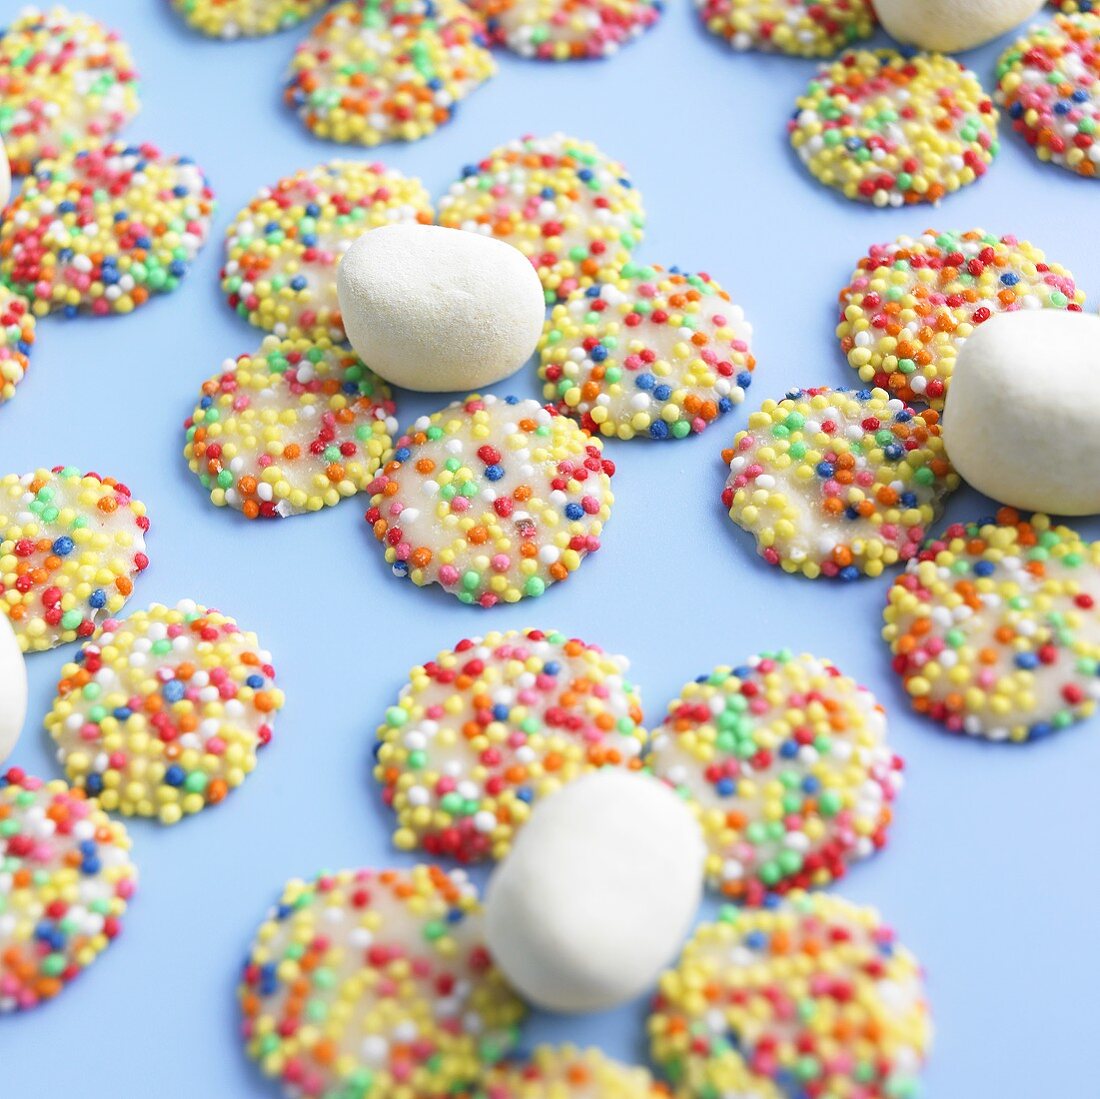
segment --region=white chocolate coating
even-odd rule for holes
[[[873,0],[877,15],[888,33],[902,43],[923,49],[950,53],[974,49],[1005,34],[1037,13],[1043,6],[1044,0]]]
[[[14,633],[5,615],[0,614],[0,765],[10,756],[16,746],[26,713],[28,687],[24,660]]]

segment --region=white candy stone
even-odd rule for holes
[[[972,49],[994,40],[1033,16],[1042,8],[1044,0],[873,0],[874,7],[880,20],[889,34],[902,43],[916,46],[922,49],[951,53]]]
[[[671,790],[652,777],[615,768],[587,774],[538,804],[511,849],[490,880],[485,899],[486,940],[495,961],[519,994],[538,1006],[561,1012],[588,1012],[611,1008],[652,989],[660,972],[675,958],[692,924],[701,897],[705,852],[701,831],[690,810]]]
[[[4,762],[11,754],[14,749],[24,722],[27,705],[27,681],[24,660],[13,631],[5,614],[0,613],[0,763]]]
[[[977,489],[1005,505],[1063,515],[1086,515],[1100,512],[1100,334],[1100,317],[1053,310],[996,314],[963,343],[945,403],[943,436],[948,456],[962,477]]]
[[[491,237],[435,226],[413,224],[386,226],[366,233],[351,246],[338,267],[338,294],[345,331],[356,352],[377,374],[394,384],[421,392],[474,391],[514,374],[534,353],[545,319],[545,302],[541,283],[530,261],[512,246]]]

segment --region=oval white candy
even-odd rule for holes
[[[366,233],[349,248],[338,268],[338,294],[345,330],[354,349],[377,374],[395,385],[426,392],[475,391],[513,374],[533,355],[545,318],[544,291],[532,264],[516,248],[493,238],[449,228],[411,224],[387,226]]]
[[[4,762],[12,753],[19,737],[26,714],[28,687],[24,659],[6,615],[0,611],[0,763]]]
[[[952,53],[976,48],[1006,33],[1034,15],[1042,8],[1044,0],[873,0],[873,5],[880,20],[889,34],[900,42],[924,49]]]
[[[610,769],[580,777],[537,805],[510,852],[489,881],[485,903],[486,940],[495,961],[519,993],[538,1006],[561,1012],[587,1012],[612,1008],[652,988],[661,970],[675,958],[692,924],[701,897],[705,850],[701,832],[690,810],[670,789],[646,774]]]
[[[1100,317],[1052,310],[995,315],[962,345],[945,406],[943,436],[948,455],[962,477],[975,488],[1005,505],[1063,515],[1086,515],[1100,512]]]

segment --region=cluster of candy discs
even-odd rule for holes
[[[366,489],[398,433],[391,391],[347,348],[335,346],[326,338],[282,340],[270,335],[255,354],[240,356],[225,372],[204,383],[200,402],[186,423],[185,457],[216,505],[237,509],[250,519],[281,517],[319,510]]]
[[[0,138],[16,175],[27,175],[41,159],[70,155],[98,146],[116,134],[138,111],[137,76],[129,49],[119,36],[89,17],[57,6],[46,13],[28,7],[0,32]]]
[[[763,909],[728,908],[717,922],[701,926],[686,947],[677,966],[663,977],[649,1025],[653,1059],[680,1094],[696,1097],[733,1096],[770,1097],[801,1095],[844,1096],[885,1099],[919,1094],[919,1075],[931,1042],[931,1028],[919,965],[874,911],[826,894],[797,892],[781,903]]]
[[[1095,713],[1100,687],[1100,543],[1086,543],[1070,528],[1052,525],[1047,516],[1035,515],[1027,522],[1010,509],[1003,509],[992,522],[951,525],[942,535],[929,541],[891,588],[883,633],[914,709],[944,724],[950,731],[1000,741],[1027,741],[1066,727]]]
[[[228,38],[264,36],[293,27],[323,7],[330,0],[170,0],[172,6],[192,28],[211,37]]]
[[[846,580],[881,575],[886,567],[913,557],[942,508],[943,498],[961,483],[946,457],[936,411],[916,412],[882,390],[851,391],[822,389],[792,391],[782,402],[767,400],[723,456],[731,466],[723,498],[732,520],[755,537],[759,553],[770,563],[810,578],[825,576]]]
[[[283,693],[275,687],[270,654],[262,650],[255,635],[240,629],[232,619],[186,600],[173,609],[157,604],[124,620],[108,620],[63,672],[54,706],[45,723],[70,782],[96,797],[104,809],[173,823],[223,799],[254,770],[257,750],[271,739],[273,717],[283,704]]]
[[[859,40],[871,37],[877,22],[870,0],[695,0],[701,19],[710,32],[724,39],[736,50],[758,50],[804,57],[829,56]]]
[[[433,211],[429,195],[420,181],[378,164],[336,160],[292,174],[263,189],[238,213],[226,235],[226,261],[221,273],[221,285],[231,307],[253,325],[280,336],[326,337],[338,342],[345,339],[337,295],[335,271],[346,250],[367,230],[394,223],[431,222]]]
[[[769,894],[826,885],[843,876],[849,863],[868,856],[885,844],[893,801],[901,785],[901,763],[887,745],[885,713],[872,695],[823,659],[780,653],[755,657],[739,668],[723,667],[687,685],[653,736],[649,763],[655,774],[673,786],[697,812],[708,846],[707,875],[709,884],[734,900],[760,905]]]
[[[483,941],[482,920],[476,892],[463,873],[420,865],[408,871],[344,871],[290,882],[255,937],[243,969],[239,993],[246,1049],[265,1075],[280,1080],[290,1094],[305,1096],[434,1096],[467,1094],[490,1066],[501,1060],[515,1045],[524,1010],[492,964]]]
[[[611,510],[613,463],[603,457],[601,444],[569,419],[530,400],[473,396],[419,420],[396,443],[393,455],[369,487],[372,502],[366,516],[395,573],[420,586],[437,583],[462,601],[487,607],[543,594],[549,585],[567,579],[600,544],[600,535]]]
[[[29,358],[35,338],[35,318],[24,298],[0,284],[0,405],[14,397],[15,388],[23,379],[29,367]]]
[[[123,825],[110,820],[96,804],[60,780],[44,783],[14,768],[0,775],[0,1015],[27,1010],[53,998],[94,961],[120,932],[122,919],[136,887],[137,875],[129,856],[130,842]]]
[[[791,143],[800,159],[820,182],[841,192],[847,198],[885,208],[936,201],[983,176],[998,151],[996,109],[974,74],[953,59],[939,54],[919,54],[909,57],[890,50],[850,52],[822,69],[799,100],[789,127]]]
[[[384,800],[397,812],[396,846],[404,850],[420,847],[432,854],[471,862],[504,856],[535,802],[587,771],[613,766],[638,766],[646,740],[638,692],[627,677],[628,661],[558,633],[526,630],[467,640],[415,670],[378,730],[375,775],[383,787]]]
[[[7,615],[23,652],[42,651],[92,635],[99,618],[117,613],[132,595],[134,577],[148,567],[144,538],[149,526],[144,505],[133,498],[126,486],[94,474],[84,475],[69,466],[0,478],[0,612]]]
[[[907,401],[914,400],[942,408],[961,343],[980,325],[997,313],[1038,308],[1080,310],[1085,296],[1075,285],[1072,274],[1058,263],[1048,263],[1041,250],[1012,236],[998,237],[978,229],[966,232],[928,232],[916,238],[901,236],[895,242],[873,246],[859,261],[850,282],[840,293],[841,320],[836,332],[848,361],[864,381]]]
[[[492,235],[513,245],[531,259],[546,290],[548,302],[563,299],[578,288],[614,279],[642,239],[645,218],[641,199],[621,164],[613,161],[592,144],[559,133],[544,137],[522,137],[492,151],[484,160],[465,168],[462,176],[439,201],[438,224]]]
[[[554,308],[540,343],[544,397],[592,433],[621,438],[679,439],[700,431],[744,399],[756,363],[750,348],[752,330],[742,310],[710,276],[627,264],[615,279],[572,294]]]

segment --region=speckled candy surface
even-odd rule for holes
[[[428,223],[434,218],[430,197],[420,181],[377,163],[336,160],[294,173],[261,190],[236,217],[226,235],[226,261],[221,273],[221,285],[231,307],[252,324],[282,337],[304,335],[342,341],[345,337],[337,293],[336,267],[345,253],[364,232],[384,225],[413,222]]]
[[[685,1099],[704,1099],[741,1094],[750,1072],[773,1082],[782,1096],[858,1097],[862,1099],[913,1099],[921,1093],[919,1075],[931,1043],[931,1028],[920,966],[874,911],[830,895],[798,893],[764,910],[727,908],[717,922],[701,926],[686,947],[677,967],[664,975],[649,1024],[653,1060]]]
[[[622,165],[606,156],[594,144],[558,133],[543,137],[526,136],[494,149],[484,160],[464,167],[462,176],[439,201],[439,224],[495,236],[519,248],[536,267],[550,303],[567,297],[573,290],[615,277],[643,237],[645,217],[641,199]]]
[[[923,402],[942,408],[960,346],[975,329],[997,313],[1045,308],[1080,310],[1086,295],[1076,287],[1072,274],[1058,263],[1048,262],[1042,250],[1013,236],[998,237],[980,230],[945,232],[928,231],[917,237],[902,236],[890,243],[875,245],[859,261],[850,282],[839,294],[840,314],[837,336],[848,361],[864,382],[886,390],[902,400]]]
[[[14,768],[0,774],[0,1015],[28,1010],[56,997],[101,955],[122,930],[122,919],[136,888],[137,874],[129,855],[130,841],[122,824],[110,820],[97,804],[59,780],[44,782]]]
[[[997,111],[975,74],[944,55],[920,53],[906,56],[891,50],[851,51],[820,70],[798,102],[788,129],[792,145],[801,161],[818,180],[853,200],[885,208],[937,201],[982,177],[998,152]]]
[[[371,485],[371,506],[366,516],[396,576],[410,579],[419,586],[438,584],[462,601],[488,607],[544,594],[548,586],[567,579],[597,549],[613,503],[610,481],[615,465],[602,456],[602,447],[571,420],[530,400],[474,396],[418,420],[395,444],[394,454]]]
[[[353,1095],[359,1099],[439,1099],[469,1092],[487,1069],[515,1046],[524,1010],[495,969],[483,942],[482,919],[475,889],[462,872],[421,865],[408,870],[345,870],[290,882],[256,934],[243,968],[239,992],[244,1046],[263,1074],[280,1082],[285,1094],[296,1099],[327,1099]]]
[[[890,590],[883,635],[894,656],[894,666],[916,711],[944,724],[951,732],[994,740],[1020,742],[1045,736],[1094,714],[1100,691],[1100,542],[1085,542],[1070,528],[1054,525],[1042,514],[1026,520],[1010,509],[1001,510],[994,521],[953,525],[926,546]]]
[[[0,230],[0,281],[29,298],[36,316],[57,312],[70,317],[82,313],[100,316],[129,313],[155,295],[174,291],[208,236],[215,200],[200,169],[188,158],[163,155],[155,146],[112,143],[80,154],[42,162],[7,209]]]
[[[473,1093],[473,1099],[654,1099],[671,1094],[664,1086],[656,1082],[645,1068],[623,1065],[610,1059],[596,1049],[581,1050],[571,1046],[538,1046],[527,1060],[503,1063],[491,1069]],[[747,1094],[743,1099],[755,1099]]]
[[[328,340],[281,340],[269,335],[257,352],[226,362],[224,372],[204,383],[200,402],[186,422],[185,458],[216,506],[237,509],[248,518],[276,518],[322,510],[365,489],[388,454],[398,430],[392,393],[349,348],[335,346]]]
[[[452,119],[460,101],[496,72],[496,64],[488,51],[484,25],[460,0],[356,0],[335,5],[320,21],[295,52],[283,97],[309,130],[322,139],[371,147],[385,141],[421,139]]]
[[[223,799],[244,781],[256,765],[256,751],[271,740],[274,715],[284,705],[269,654],[260,648],[256,634],[241,630],[232,619],[187,600],[172,608],[156,604],[123,620],[109,619],[71,663],[63,668],[56,699],[45,722],[69,781],[96,797],[104,809],[173,823]]]
[[[231,39],[242,37],[255,37],[269,35],[295,26],[325,6],[329,0],[170,0],[172,6],[191,27],[207,36]]]
[[[1095,136],[1100,119],[1100,14],[1056,15],[1054,23],[1035,26],[1000,58],[997,70],[999,103],[1005,108],[1014,130],[1022,135],[1042,162],[1051,162],[1086,177],[1095,178],[1100,164],[1100,143]]]
[[[540,377],[545,381],[543,396],[594,434],[621,438],[678,439],[697,433],[744,400],[756,363],[750,347],[752,328],[726,291],[708,275],[627,264],[614,279],[574,293],[553,309],[540,342]]]
[[[91,635],[101,617],[117,613],[131,597],[135,577],[149,566],[144,543],[149,526],[144,504],[134,499],[126,486],[94,474],[83,475],[73,467],[58,467],[20,476],[13,474],[0,478],[0,612],[7,615],[23,652],[43,651]]]
[[[0,28],[0,134],[15,174],[28,174],[38,161],[93,148],[111,139],[138,111],[137,75],[129,48],[118,35],[92,18],[55,5],[45,11],[27,6],[6,28]]]
[[[887,744],[885,713],[874,697],[825,659],[782,652],[754,657],[738,668],[720,667],[688,684],[669,708],[665,721],[653,733],[648,763],[655,774],[673,786],[697,813],[708,845],[707,883],[733,900],[760,905],[769,894],[826,885],[842,877],[850,863],[866,857],[885,844],[894,799],[901,786],[901,762]]]
[[[847,391],[823,388],[791,391],[781,402],[770,400],[750,416],[748,429],[737,434],[732,448],[722,453],[731,468],[722,497],[732,520],[755,537],[760,556],[789,573],[846,580],[880,575],[885,568],[914,556],[943,506],[944,497],[961,483],[945,454],[938,414],[932,410],[917,412],[882,390]]]
[[[434,856],[470,862],[503,857],[536,802],[582,774],[605,767],[637,767],[646,741],[639,694],[628,677],[628,661],[560,633],[525,629],[465,640],[414,671],[377,731],[375,778],[382,784],[384,801],[397,812],[396,847],[405,850],[421,847]]]
[[[694,0],[700,16],[709,31],[728,42],[735,49],[774,52],[803,57],[825,57],[872,35],[877,22],[870,0]]]
[[[35,318],[27,300],[0,284],[0,406],[15,395],[16,387],[23,379],[29,367],[30,354],[35,338]]]

